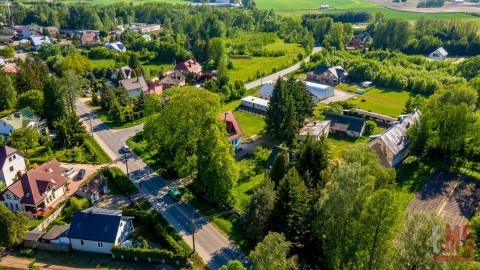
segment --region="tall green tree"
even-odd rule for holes
[[[301,145],[296,158],[296,166],[298,171],[305,181],[307,186],[312,187],[317,187],[322,188],[325,186],[326,178],[323,174],[329,165],[330,157],[331,157],[329,147],[325,139],[323,138],[318,141],[314,141],[311,137],[307,137],[306,141]]]
[[[246,270],[246,269],[242,264],[240,261],[236,260],[231,260],[233,261],[229,261],[228,264],[221,267],[220,270]]]
[[[275,230],[285,233],[286,238],[294,242],[300,242],[304,240],[305,234],[309,231],[308,220],[310,214],[308,200],[308,192],[296,169],[292,167],[281,181],[277,191],[277,196],[273,212],[272,224]]]
[[[252,259],[253,263],[253,270],[268,270],[272,269],[279,270],[291,270],[295,269],[295,265],[293,261],[288,258],[288,252],[289,252],[291,243],[286,240],[284,235],[279,233],[274,232],[270,232],[255,248],[250,254],[250,258]]]
[[[18,245],[22,242],[23,238],[27,231],[26,224],[29,222],[26,216],[22,214],[14,214],[2,204],[0,204],[0,246],[7,247],[12,247]]]
[[[22,128],[14,130],[10,135],[9,138],[10,143],[13,147],[21,150],[25,155],[28,159],[28,150],[38,146],[40,137],[40,135],[37,129],[33,128]]]
[[[24,62],[19,62],[19,71],[16,77],[16,89],[18,93],[22,93],[29,90],[34,89],[43,89],[44,85],[48,81],[50,77],[48,68],[41,60],[28,57]]]
[[[10,75],[6,74],[7,73],[3,73],[1,74],[0,75],[0,110],[6,110],[13,109],[16,103],[16,92],[11,78]]]
[[[333,47],[339,50],[344,50],[345,48],[345,42],[346,38],[345,35],[344,26],[342,23],[338,22],[333,24],[323,40],[323,46],[327,48]]]
[[[275,157],[274,162],[270,170],[270,178],[273,182],[275,184],[275,188],[279,186],[280,182],[284,177],[287,173],[289,169],[289,154],[287,150],[283,150],[282,152]]]
[[[44,95],[43,91],[37,90],[30,90],[23,93],[18,96],[16,108],[21,109],[25,108],[29,108],[33,110],[36,114],[43,116],[44,96]]]
[[[59,79],[52,77],[46,83],[43,89],[44,93],[44,101],[43,110],[44,116],[47,120],[50,127],[54,121],[66,114],[64,95],[62,87]]]
[[[79,117],[75,114],[67,114],[54,121],[53,126],[57,133],[58,139],[63,147],[73,147],[82,145],[84,141],[84,136],[86,136],[86,131],[85,127],[81,122]]]
[[[275,203],[276,195],[273,182],[265,179],[263,183],[255,189],[251,198],[247,205],[245,213],[242,218],[243,228],[245,229],[246,237],[253,242],[257,242],[264,238],[271,226],[271,218]]]

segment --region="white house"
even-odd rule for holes
[[[329,133],[330,125],[330,121],[326,120],[328,121],[314,121],[306,123],[304,127],[301,128],[297,137],[298,140],[302,141],[306,140],[307,137],[311,137],[312,139],[317,141],[321,139],[323,137],[328,137]]]
[[[47,36],[31,36],[30,38],[32,42],[32,48],[36,50],[38,50],[42,45],[46,44],[50,44],[52,43],[49,37]]]
[[[114,42],[112,43],[105,43],[105,47],[110,50],[118,52],[126,52],[126,48],[124,44],[121,42]]]
[[[304,82],[307,87],[309,91],[312,95],[312,99],[315,104],[322,100],[326,99],[335,95],[335,90],[334,88],[330,86],[312,82],[306,81]]]
[[[438,48],[433,52],[429,54],[428,58],[432,60],[443,60],[447,59],[448,53],[443,47],[439,47],[441,48]]]
[[[0,201],[13,212],[29,212],[35,216],[45,216],[51,210],[53,205],[61,198],[62,198],[65,192],[65,186],[68,180],[66,176],[63,175],[64,168],[62,168],[57,160],[52,160],[36,168],[31,170],[19,177],[19,180],[8,186],[7,189],[0,194]]]
[[[130,24],[129,28],[131,32],[136,32],[142,34],[148,33],[157,32],[161,30],[161,25],[157,24],[136,23],[135,23],[131,23],[133,24]]]
[[[71,223],[68,235],[70,239],[72,249],[80,251],[109,254],[113,246],[120,245],[127,240],[128,236],[132,233],[133,229],[132,221],[133,217],[126,216],[122,216],[122,211],[118,210],[112,210],[92,207],[80,212],[75,212]]]
[[[26,167],[25,160],[22,154],[17,150],[11,147],[5,145],[0,147],[0,169],[1,167],[0,176],[0,180],[4,182],[6,186],[10,186],[18,177],[20,175],[26,172]]]
[[[144,92],[148,90],[148,86],[143,76],[138,76],[140,77],[135,77],[127,79],[124,79],[119,82],[121,86],[125,88],[127,90],[128,96],[129,97],[137,97],[141,95]]]
[[[251,96],[247,96],[241,100],[241,105],[239,106],[243,109],[250,111],[261,113],[265,113],[267,110],[269,102],[268,100]]]

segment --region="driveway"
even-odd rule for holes
[[[324,104],[328,104],[333,102],[344,101],[352,98],[356,96],[358,96],[357,95],[351,92],[346,91],[342,90],[335,89],[335,95],[326,99],[319,101]]]
[[[187,203],[173,201],[170,197],[166,195],[170,185],[175,185],[175,182],[165,180],[158,175],[139,157],[134,153],[130,153],[127,158],[129,173],[129,177],[136,186],[142,195],[148,199],[152,204],[183,238],[190,247],[193,247],[192,238],[192,228],[190,224],[192,217],[196,219],[201,217],[195,209]],[[234,260],[240,260],[246,265],[250,264],[249,260],[239,249],[235,243],[226,237],[214,226],[210,222],[205,222],[200,224],[196,224],[195,235],[196,250],[199,255],[208,265],[209,269],[218,269],[229,261]],[[122,130],[112,130],[105,124],[93,113],[89,107],[80,100],[77,104],[77,113],[89,131],[91,122],[94,138],[105,151],[112,159],[115,167],[116,165],[126,172],[126,167],[122,155],[118,154],[118,149],[122,146],[126,144],[126,140],[142,128],[142,125]]]

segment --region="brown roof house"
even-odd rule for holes
[[[106,183],[101,177],[97,176],[78,189],[75,194],[77,196],[88,199],[92,204],[96,203],[103,195],[107,193],[108,189]]]
[[[100,43],[100,39],[99,32],[97,31],[85,31],[82,33],[81,40],[82,45],[95,45]]]
[[[174,71],[185,73],[190,73],[194,75],[196,77],[200,76],[202,72],[202,67],[200,63],[198,63],[195,59],[191,59],[184,62],[181,62],[176,65],[174,69]]]
[[[129,97],[137,97],[148,90],[148,86],[143,76],[138,76],[140,77],[135,77],[127,79],[122,79],[124,80],[119,81],[120,85],[127,90],[128,96]]]
[[[243,133],[232,111],[228,111],[221,114],[221,116],[220,116],[225,123],[226,124],[226,128],[228,135],[228,140],[230,144],[234,146],[235,150],[240,150],[241,140]]]
[[[400,116],[400,121],[395,124],[386,130],[381,134],[376,136],[372,136],[367,145],[375,151],[379,157],[382,164],[388,168],[398,165],[408,154],[408,148],[409,142],[407,136],[407,131],[410,126],[418,122],[419,122],[421,114],[419,110],[414,110],[411,114]]]
[[[6,207],[15,212],[21,211],[30,213],[34,216],[43,216],[52,210],[52,206],[64,195],[68,178],[63,173],[64,169],[56,159],[43,164],[37,168],[31,170],[19,177],[19,180],[7,187],[7,189],[0,194],[0,200]]]
[[[307,74],[307,80],[322,83],[322,84],[335,85],[341,84],[347,81],[348,77],[348,73],[340,66],[330,67],[319,65],[312,71]]]

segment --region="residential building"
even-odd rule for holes
[[[97,208],[92,207],[82,211],[74,213],[68,234],[71,244],[73,250],[88,252],[110,254],[113,246],[122,244],[133,231],[132,217],[126,216],[122,216],[122,211]]]
[[[320,65],[316,67],[313,71],[307,73],[307,80],[324,84],[332,85],[336,85],[341,84],[347,81],[348,77],[348,73],[340,66],[330,67]]]
[[[177,63],[175,67],[174,66],[174,71],[181,72],[185,74],[188,73],[190,73],[197,77],[201,75],[202,71],[202,67],[201,64],[194,59],[191,59],[186,61],[178,63]]]
[[[101,42],[100,40],[99,31],[96,31],[88,30],[86,31],[82,31],[81,40],[81,44],[84,45],[95,45],[100,43]]]
[[[346,48],[348,50],[360,50],[366,48],[368,44],[372,43],[373,39],[369,33],[367,32],[362,32],[354,37],[353,39],[348,42],[347,41]]]
[[[273,93],[274,85],[271,83],[267,83],[263,84],[259,91],[256,93],[263,99],[270,100],[271,97]]]
[[[43,29],[43,33],[51,37],[55,37],[59,34],[59,30],[58,28],[53,26],[48,26],[50,27],[44,27]]]
[[[330,86],[312,82],[306,81],[304,82],[312,96],[312,100],[315,104],[321,101],[322,100],[326,99],[335,95],[335,90],[334,88]]]
[[[366,123],[365,119],[345,115],[341,115],[330,113],[326,113],[325,120],[330,120],[330,132],[336,134],[341,135],[345,135],[356,138],[360,137],[364,134]]]
[[[124,80],[119,81],[120,85],[126,89],[128,94],[128,97],[135,97],[139,96],[144,92],[148,90],[148,86],[143,76],[138,76],[140,77],[135,77],[127,79],[122,79]]]
[[[432,60],[446,60],[448,55],[448,52],[442,47],[438,48],[436,50],[429,54],[428,58]]]
[[[162,90],[168,89],[168,88],[172,87],[181,86],[185,86],[186,82],[186,76],[181,72],[177,71],[173,71],[173,72],[166,74],[165,77],[160,80],[160,85],[162,85]]]
[[[7,187],[7,189],[0,194],[0,201],[8,208],[12,211],[17,212],[21,211],[30,213],[34,216],[43,216],[47,214],[52,210],[52,206],[64,195],[68,178],[63,175],[64,168],[62,168],[60,163],[56,160],[52,160],[37,167],[20,176],[19,180]]]
[[[18,36],[21,38],[27,39],[31,37],[32,36],[39,34],[37,33],[31,29],[30,28],[29,26],[15,26],[14,28]]]
[[[256,113],[263,114],[267,112],[269,102],[268,100],[251,96],[247,96],[241,100],[240,109]]]
[[[129,28],[131,32],[136,32],[141,34],[159,32],[161,29],[161,25],[157,24],[136,23],[135,23],[131,24],[130,24]]]
[[[411,114],[401,116],[400,121],[389,128],[379,135],[370,137],[373,138],[366,144],[376,152],[379,157],[382,164],[388,168],[398,165],[408,154],[408,148],[409,142],[407,136],[407,129],[413,124],[417,123],[420,119],[420,113],[418,110],[414,110]]]
[[[110,50],[118,52],[126,52],[126,48],[122,42],[115,42],[111,43],[105,43],[105,47]]]
[[[228,140],[230,144],[234,146],[235,150],[239,150],[241,145],[241,139],[243,135],[243,133],[232,111],[223,112],[220,116],[223,121],[224,121],[228,135]]]
[[[146,41],[148,42],[152,41],[152,40],[151,36],[147,34],[143,34],[141,37]]]
[[[41,241],[56,245],[69,246],[71,245],[70,240],[68,237],[68,233],[70,228],[70,224],[66,224],[62,225],[54,225],[41,237]]]
[[[145,96],[152,95],[160,95],[162,94],[164,89],[162,84],[161,84],[159,80],[148,80],[146,81],[148,89],[145,92],[144,90],[144,94]]]
[[[326,120],[328,121],[315,121],[307,122],[300,130],[298,136],[297,134],[297,139],[301,141],[304,141],[309,137],[316,141],[320,140],[323,137],[328,137],[329,133],[330,125],[330,121]]]
[[[106,182],[101,178],[97,176],[89,181],[78,189],[75,194],[77,196],[88,199],[91,203],[92,204],[96,203],[102,196],[108,192],[108,188]]]
[[[114,71],[111,77],[112,80],[117,80],[130,79],[132,76],[133,71],[129,66],[126,66],[119,68]]]
[[[11,185],[18,177],[26,172],[26,165],[24,157],[18,150],[8,146],[4,145],[0,147],[0,181],[4,182],[6,187]]]
[[[37,50],[43,45],[46,44],[50,44],[52,43],[49,37],[45,36],[31,36],[30,39],[32,43],[32,49]]]
[[[19,70],[17,65],[14,63],[6,63],[1,67],[0,72],[7,73],[18,73]]]
[[[0,119],[0,135],[4,135],[4,141],[7,141],[9,135],[15,130],[21,128],[35,128],[39,130],[43,129],[45,124],[32,110],[27,108],[20,111],[7,116]]]

